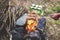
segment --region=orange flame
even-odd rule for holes
[[[29,32],[33,31],[37,28],[35,27],[39,24],[34,20],[31,19],[27,20],[27,25],[26,30]]]

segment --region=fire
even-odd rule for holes
[[[26,29],[29,33],[30,32],[35,30],[37,25],[38,25],[37,21],[30,19],[28,20],[27,21],[27,25]]]

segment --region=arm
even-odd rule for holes
[[[46,19],[45,18],[41,18],[40,20],[39,18],[39,22],[37,28],[41,28],[39,29],[45,28],[46,24]]]

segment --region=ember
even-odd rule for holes
[[[37,20],[32,19],[28,19],[27,22],[26,30],[29,32],[33,31],[37,28],[35,27],[39,24],[35,21]]]

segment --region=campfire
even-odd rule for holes
[[[38,25],[37,21],[33,19],[28,19],[26,23],[27,23],[26,30],[29,32],[31,32],[35,30],[37,25]]]

